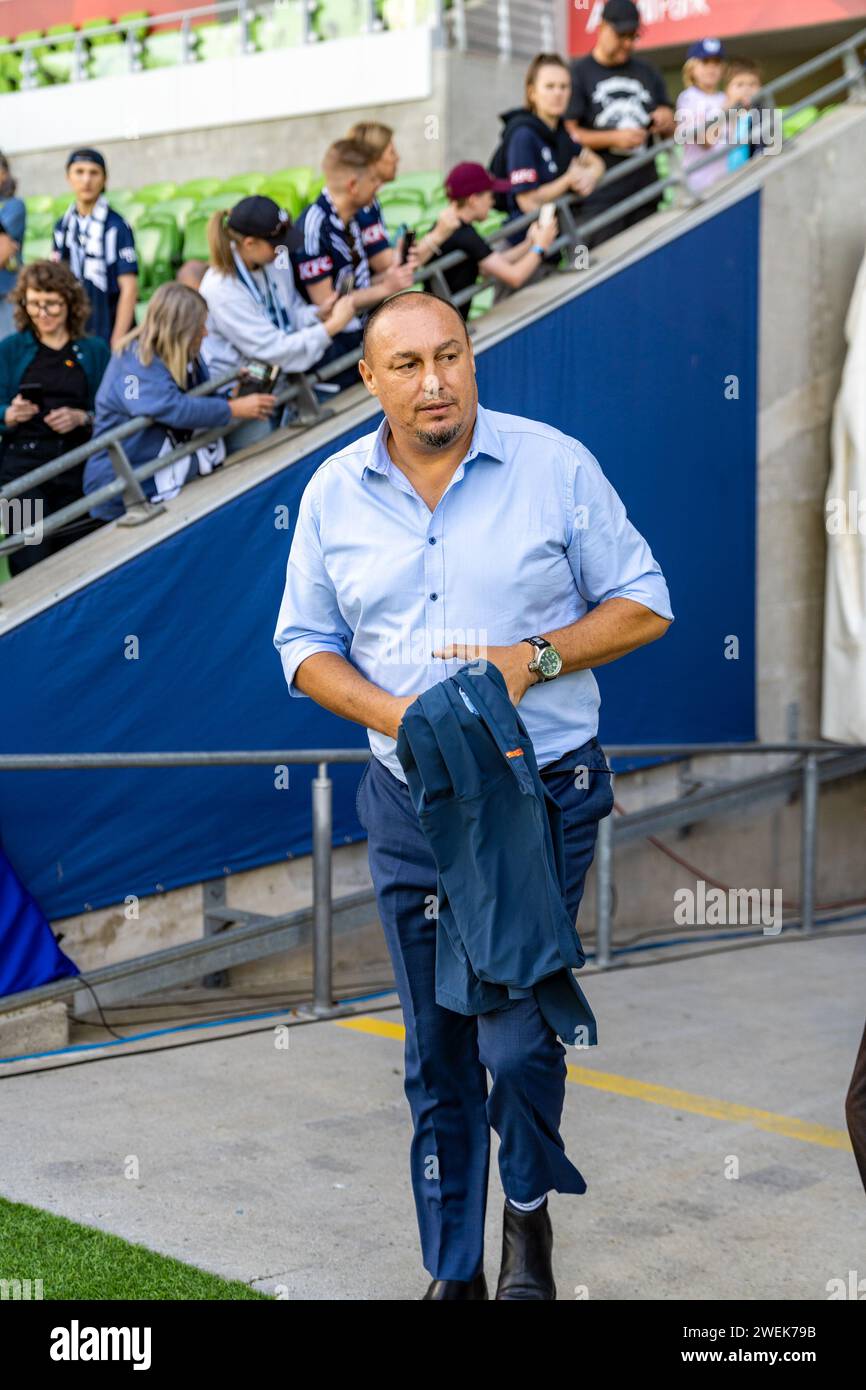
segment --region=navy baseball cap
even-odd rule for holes
[[[715,60],[724,60],[725,54],[722,42],[716,38],[705,38],[694,43],[688,48],[687,59]]]
[[[283,245],[291,250],[299,248],[304,242],[304,235],[300,228],[294,225],[288,212],[267,196],[255,195],[240,200],[229,212],[227,226],[240,233],[265,240],[276,246]]]
[[[631,0],[607,0],[602,15],[602,21],[611,25],[619,34],[636,33],[640,27],[640,15],[637,5]]]

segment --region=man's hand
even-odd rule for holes
[[[539,677],[528,669],[529,663],[535,655],[535,648],[528,642],[523,641],[507,646],[478,646],[453,644],[432,654],[438,658],[456,658],[470,662],[476,660],[488,661],[498,668],[504,678],[510,701],[516,706],[530,686],[539,683]]]
[[[418,699],[418,694],[414,694],[407,697],[393,697],[393,701],[394,719],[393,728],[386,731],[396,740],[402,720],[405,710]]]
[[[675,125],[674,113],[671,107],[662,105],[655,108],[651,114],[650,129],[664,139],[671,137],[674,133]]]

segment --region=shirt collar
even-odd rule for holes
[[[505,462],[504,446],[491,417],[491,413],[478,402],[476,420],[469,448],[459,467],[480,455],[498,462]],[[386,416],[378,427],[369,450],[362,462],[361,477],[367,469],[387,475],[393,466],[386,442],[389,426]]]

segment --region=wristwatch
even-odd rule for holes
[[[537,650],[535,657],[528,664],[528,669],[538,674],[540,682],[550,681],[560,674],[563,664],[562,657],[555,647],[543,637],[533,636],[523,640],[533,645]]]

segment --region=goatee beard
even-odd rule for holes
[[[457,438],[461,431],[462,425],[458,423],[449,426],[445,426],[436,431],[419,429],[416,433],[418,439],[427,446],[435,448],[445,448]]]

